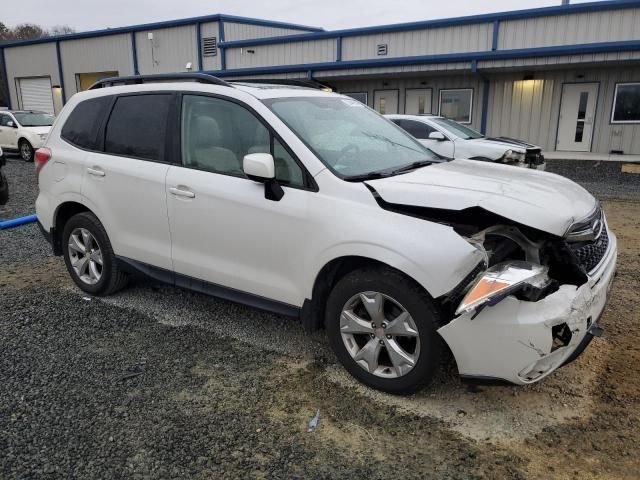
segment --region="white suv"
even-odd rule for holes
[[[18,151],[23,160],[30,162],[34,160],[34,150],[43,145],[54,121],[55,117],[45,112],[33,111],[0,111],[0,146],[6,150]]]
[[[228,83],[203,74],[103,80],[91,90],[74,95],[58,117],[45,146],[36,152],[40,191],[36,204],[39,222],[57,254],[61,254],[75,283],[88,294],[107,295],[122,287],[131,273],[140,272],[162,281],[301,319],[306,330],[325,328],[336,355],[350,373],[369,386],[396,393],[413,392],[430,381],[449,348],[462,376],[483,380],[504,380],[521,385],[534,382],[576,357],[600,330],[596,323],[603,310],[616,268],[616,237],[609,230],[598,202],[579,185],[554,174],[464,160],[442,161],[403,130],[359,102],[337,94],[289,86]]]

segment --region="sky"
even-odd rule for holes
[[[462,16],[476,14],[559,5],[561,0],[406,0],[402,1],[384,0],[268,0],[257,1],[237,0],[82,0],[0,0],[0,21],[10,26],[26,22],[38,24],[45,27],[66,24],[80,31],[84,31],[221,13],[282,21],[321,27],[327,30]],[[570,3],[585,3],[577,0]]]

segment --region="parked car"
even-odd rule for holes
[[[324,327],[338,359],[353,376],[373,388],[399,393],[412,392],[429,383],[439,367],[444,350],[451,349],[462,377],[526,384],[538,381],[579,355],[599,329],[598,320],[605,306],[616,267],[617,242],[596,199],[573,181],[550,173],[466,160],[445,161],[377,113],[349,97],[316,90],[273,85],[231,84],[200,73],[123,79],[137,83],[112,86],[113,80],[73,96],[60,114],[44,147],[36,151],[39,191],[36,206],[38,220],[55,253],[63,256],[72,280],[87,294],[108,295],[123,287],[132,273],[141,272],[164,282],[298,318],[308,331]]]
[[[520,166],[542,170],[546,168],[541,148],[523,141],[504,137],[488,138],[482,134],[458,122],[441,116],[423,115],[386,115],[390,120],[414,136],[418,141],[438,154],[448,158],[459,158],[494,162]]]
[[[5,157],[2,149],[0,147],[0,206],[4,205],[8,202],[9,194],[9,190],[8,181],[2,169],[2,167],[6,165],[6,157]]]
[[[7,151],[17,151],[24,161],[33,161],[35,150],[44,144],[55,118],[54,116],[44,112],[34,111],[0,111],[0,146]]]

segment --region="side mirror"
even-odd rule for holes
[[[6,125],[11,128],[17,128],[17,126],[13,121],[9,120],[10,121],[7,121]]]
[[[243,159],[243,170],[249,179],[257,182],[264,183],[265,187],[265,198],[269,200],[278,201],[284,196],[284,191],[278,182],[275,178],[275,163],[272,155],[265,153],[254,153],[245,155]]]
[[[441,132],[435,131],[429,134],[428,138],[432,140],[440,141],[444,141],[447,139],[446,138]]]
[[[275,178],[275,165],[274,160],[271,154],[263,153],[252,153],[244,156],[243,161],[243,171],[249,178],[255,181],[262,182]]]

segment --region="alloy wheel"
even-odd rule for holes
[[[373,375],[384,378],[396,378],[408,374],[417,363],[420,353],[420,338],[414,321],[409,313],[399,302],[381,292],[367,291],[356,294],[347,301],[342,310],[340,320],[340,331],[345,347],[355,362],[362,368]]]
[[[70,262],[76,274],[81,281],[87,284],[93,285],[101,280],[103,269],[103,258],[101,249],[96,239],[89,230],[82,228],[75,228],[69,237],[68,249]]]
[[[20,151],[22,159],[28,162],[32,160],[32,150],[30,146],[27,142],[22,142],[20,146]]]

